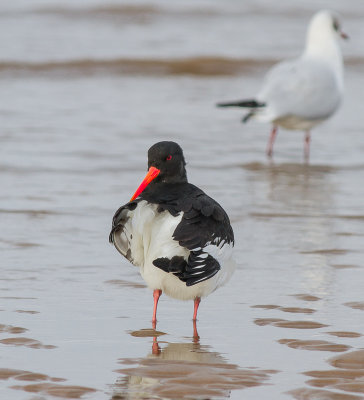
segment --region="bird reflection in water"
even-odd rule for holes
[[[161,354],[161,350],[157,340],[157,336],[164,335],[164,333],[156,330],[156,326],[157,322],[153,320],[152,324],[153,330],[151,331],[147,329],[148,330],[141,330],[146,332],[148,331],[152,334],[153,338],[152,355],[157,355]],[[193,338],[193,343],[198,344],[199,344],[200,337],[197,330],[197,321],[193,319],[193,333],[192,340]],[[142,331],[138,331],[136,332],[140,332]]]
[[[285,245],[281,253],[274,262],[278,265],[286,264],[289,269],[294,264],[300,265],[299,274],[301,275],[299,291],[320,297],[327,295],[334,289],[335,271],[327,266],[335,262],[335,255],[340,256],[339,240],[337,235],[333,234],[338,228],[336,222],[340,215],[336,211],[335,199],[337,190],[331,178],[337,169],[329,165],[303,165],[296,163],[273,163],[269,165],[258,163],[249,163],[242,167],[247,171],[249,186],[246,192],[255,193],[259,190],[263,205],[250,214],[254,219],[264,223],[261,231],[256,232],[257,237],[265,238],[269,237],[274,238],[268,247],[279,248],[278,240]],[[286,248],[298,248],[298,257],[292,253],[288,258]],[[258,249],[267,244],[264,240],[261,246],[255,242]]]
[[[131,335],[141,337],[153,337],[152,352],[143,358],[135,359],[119,359],[120,364],[128,367],[116,371],[123,375],[113,386],[112,400],[125,399],[167,399],[184,398],[188,399],[217,397],[222,398],[229,398],[232,390],[241,389],[262,385],[269,379],[270,375],[276,371],[251,368],[242,369],[237,365],[228,363],[221,354],[211,351],[211,346],[201,344],[197,329],[196,323],[194,323],[192,340],[190,342],[176,343],[169,342],[159,339],[165,333],[152,329],[144,329],[130,333]]]

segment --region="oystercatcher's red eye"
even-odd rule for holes
[[[170,156],[169,154],[166,158],[167,161],[171,160],[172,158],[171,154]]]

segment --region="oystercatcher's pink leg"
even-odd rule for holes
[[[277,134],[278,128],[277,126],[273,126],[268,143],[267,149],[266,154],[267,152],[268,157],[272,157],[273,153],[273,147],[275,139]]]
[[[196,322],[196,320],[193,320],[193,341],[194,343],[198,343],[200,338],[198,334]]]
[[[156,317],[157,311],[157,307],[159,299],[162,293],[162,290],[156,289],[155,289],[153,293],[154,301],[153,320],[152,318],[153,327],[155,330],[157,320]]]
[[[152,354],[155,355],[159,355],[161,353],[161,349],[160,349],[157,339],[157,337],[153,337]]]
[[[306,131],[305,133],[305,137],[304,142],[305,140],[304,149],[304,156],[306,161],[308,161],[309,157],[310,149],[310,143],[311,139],[310,135],[310,131]]]
[[[194,310],[193,321],[196,321],[197,319],[197,313],[198,309],[201,299],[198,297],[196,297],[194,301]]]

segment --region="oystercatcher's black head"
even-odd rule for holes
[[[148,150],[148,169],[154,167],[160,170],[160,172],[155,180],[170,183],[183,182],[187,181],[185,166],[186,165],[181,147],[177,143],[170,141],[163,141],[155,144]]]
[[[149,183],[153,180],[156,182],[173,183],[180,183],[187,182],[187,177],[185,167],[186,165],[181,147],[177,143],[170,141],[163,141],[155,144],[148,150],[148,172],[146,176],[131,199],[132,200],[139,196]]]

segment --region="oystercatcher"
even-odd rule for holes
[[[220,107],[242,107],[250,109],[242,121],[246,122],[251,118],[255,118],[261,122],[272,122],[272,128],[267,148],[267,154],[270,158],[273,153],[273,146],[279,126],[289,130],[305,130],[305,145],[304,150],[305,160],[309,158],[310,136],[310,130],[315,126],[330,117],[338,108],[342,99],[344,90],[343,77],[343,63],[341,51],[338,42],[340,38],[349,38],[341,29],[338,17],[329,11],[323,10],[315,14],[310,22],[307,34],[306,45],[303,53],[300,57],[278,63],[267,73],[260,91],[254,99],[222,103],[216,105]]]
[[[232,249],[234,244],[234,235],[228,216],[221,206],[201,190],[187,181],[184,156],[181,148],[176,142],[163,141],[155,144],[148,150],[148,173],[128,203],[118,209],[113,218],[109,241],[115,245],[116,249],[134,265],[139,267],[141,275],[154,295],[153,325],[155,326],[158,300],[163,292],[170,297],[182,300],[194,300],[194,309],[193,320],[196,321],[200,299],[208,295],[222,285],[230,278],[235,265],[231,258]]]

